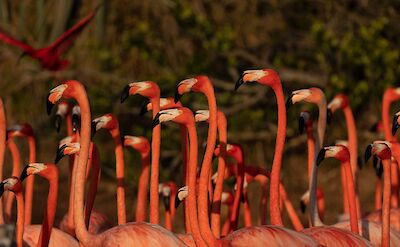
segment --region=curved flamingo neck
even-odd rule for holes
[[[146,154],[141,154],[141,173],[139,178],[138,187],[137,203],[136,212],[136,221],[145,221],[146,219],[146,215],[147,195],[148,183],[150,170],[149,169],[149,164],[150,158],[148,153]]]
[[[12,138],[7,141],[7,145],[10,151],[12,158],[12,164],[13,162],[12,169],[12,176],[14,176],[18,177],[20,174],[21,170],[20,153],[18,148]],[[8,196],[5,202],[5,217],[8,223],[10,219],[12,211],[14,197],[12,196]]]
[[[89,227],[91,213],[93,208],[95,199],[96,197],[98,185],[100,177],[100,156],[99,151],[97,147],[94,143],[91,143],[90,151],[91,155],[90,160],[87,161],[92,163],[92,167],[91,165],[92,170],[91,179],[89,189],[87,196],[87,200],[85,210],[85,222],[87,227]]]
[[[208,188],[211,169],[212,163],[212,158],[215,147],[217,130],[217,106],[213,87],[210,82],[204,84],[205,87],[203,91],[207,99],[208,104],[209,108],[209,126],[207,140],[207,145],[204,156],[201,169],[199,183],[198,209],[199,219],[207,219],[207,224],[200,224],[200,228],[203,238],[207,243],[208,245],[213,246],[217,245],[216,239],[211,230],[209,223],[209,216],[208,209],[209,205],[208,200]]]
[[[187,176],[188,170],[188,132],[186,126],[182,125],[180,125],[180,132],[182,144],[181,150],[182,154],[182,158],[183,170],[182,168],[183,176],[183,182],[184,180],[186,185],[188,184],[188,180]],[[183,204],[184,210],[184,218],[185,230],[186,234],[191,232],[190,227],[190,225],[188,213],[187,201],[185,200]]]
[[[236,178],[237,182],[236,183],[237,187],[235,192],[233,205],[232,208],[232,213],[230,219],[230,226],[231,230],[235,230],[237,229],[238,219],[240,207],[240,203],[241,197],[243,193],[244,173],[245,173],[244,164],[244,155],[242,150],[239,152],[241,153],[237,158],[237,171]]]
[[[220,220],[221,206],[221,200],[223,189],[223,185],[224,177],[226,166],[226,155],[227,133],[227,121],[225,116],[222,112],[218,112],[217,121],[218,134],[220,149],[220,154],[218,158],[218,163],[217,178],[214,191],[213,198],[211,213],[211,228],[213,233],[216,238],[220,238],[220,231],[221,227],[220,224],[221,218]]]
[[[111,131],[111,135],[112,135],[115,147],[116,166],[117,188],[117,207],[118,225],[125,224],[126,222],[126,214],[125,197],[124,174],[124,162],[123,149],[121,141],[120,133],[119,128],[117,128]]]
[[[49,189],[47,202],[45,208],[45,212],[43,218],[42,226],[41,231],[38,242],[38,246],[48,246],[52,229],[54,222],[57,204],[58,192],[58,169],[54,166],[53,167],[49,167],[45,170],[50,172],[44,176],[38,174],[47,180],[48,180],[49,184]]]
[[[33,194],[34,182],[35,176],[28,176],[25,188],[25,224],[30,226],[31,222],[32,208]],[[27,138],[29,149],[29,163],[32,163],[36,162],[36,147],[35,138],[32,136],[28,136]]]
[[[195,128],[194,123],[187,126],[189,137],[189,151],[188,174],[188,201],[187,205],[188,209],[190,226],[192,232],[191,233],[195,242],[197,246],[208,246],[204,241],[200,232],[199,224],[208,226],[208,219],[199,217],[198,219],[197,209],[196,194],[196,176],[198,153],[198,149],[197,151],[198,146],[197,133]]]
[[[310,180],[312,171],[313,161],[315,154],[315,140],[314,140],[312,124],[309,126],[307,126],[307,147],[308,153],[307,151],[308,157],[308,180]]]
[[[353,114],[351,108],[348,106],[343,109],[343,110],[345,117],[347,129],[348,139],[348,147],[350,154],[350,162],[352,170],[353,176],[354,177],[356,173],[357,167],[357,151],[358,147],[357,142],[357,130]]]
[[[4,158],[6,145],[6,120],[5,115],[3,102],[1,98],[0,99],[0,181],[4,180],[3,179],[3,178]],[[3,205],[2,200],[0,200],[0,224],[4,224]]]
[[[74,160],[71,173],[71,179],[69,201],[68,214],[67,223],[68,233],[72,235],[75,235],[74,216],[73,217],[74,199],[75,189],[76,175],[75,171],[77,168],[77,166],[79,154],[76,154]]]
[[[283,223],[281,217],[281,213],[279,203],[280,202],[279,195],[280,173],[282,162],[282,158],[284,146],[286,135],[286,110],[285,105],[284,96],[281,83],[280,82],[273,85],[276,85],[272,87],[276,96],[277,103],[278,107],[278,124],[276,141],[274,157],[272,167],[271,173],[270,196],[270,216],[272,225],[283,226]]]
[[[16,231],[15,229],[16,235],[16,245],[17,247],[21,247],[23,246],[23,242],[24,224],[24,202],[23,195],[21,190],[20,190],[15,193],[15,195],[17,203],[17,214]]]
[[[381,161],[384,168],[384,173],[383,194],[382,216],[382,242],[381,246],[385,247],[389,247],[390,245],[390,208],[391,186],[391,163],[390,159],[385,159]]]
[[[150,187],[150,223],[157,224],[159,223],[159,197],[158,193],[159,173],[159,161],[160,153],[161,131],[161,127],[162,126],[158,125],[153,128],[152,134],[151,149],[152,150],[151,157],[152,155],[151,164]],[[160,100],[159,96],[150,99],[153,108],[152,113],[153,119],[160,110]]]
[[[347,190],[348,201],[349,205],[350,221],[351,231],[356,234],[359,234],[358,221],[358,213],[357,208],[356,197],[354,181],[352,173],[351,165],[349,160],[345,160],[347,161],[341,161],[341,165],[344,166],[345,172],[345,178]]]
[[[74,199],[74,220],[76,235],[79,240],[83,245],[90,246],[100,242],[101,239],[89,233],[86,227],[84,219],[84,200],[86,172],[87,166],[87,162],[89,154],[91,134],[91,119],[90,108],[87,96],[85,91],[82,85],[78,83],[76,90],[75,97],[81,109],[81,121],[80,144],[80,151],[77,166],[75,171],[76,173],[74,188],[75,188]]]

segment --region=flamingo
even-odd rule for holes
[[[2,181],[3,179],[4,157],[5,155],[6,143],[6,118],[5,114],[3,101],[1,97],[0,98],[0,181]],[[0,199],[0,225],[5,223],[4,222],[3,205],[3,200]]]
[[[92,138],[96,132],[101,129],[105,129],[109,131],[113,139],[115,147],[116,167],[117,189],[117,203],[118,225],[126,224],[126,217],[125,196],[124,173],[124,163],[123,148],[122,146],[118,119],[112,114],[106,114],[93,120],[92,121]]]
[[[151,148],[152,152],[151,162],[150,191],[150,223],[157,224],[159,223],[159,215],[158,211],[159,199],[158,193],[159,175],[159,164],[161,131],[160,126],[158,126],[154,128],[153,127]],[[145,97],[149,98],[153,108],[152,113],[153,119],[160,110],[160,90],[157,84],[151,81],[146,81],[142,82],[134,82],[127,85],[123,90],[120,97],[121,104],[131,95],[139,94]]]
[[[78,242],[68,234],[53,227],[55,217],[58,193],[58,169],[54,164],[48,163],[29,163],[23,170],[20,176],[21,183],[26,178],[32,175],[38,175],[49,181],[49,189],[46,206],[45,207],[42,225],[27,225],[25,224],[23,236],[24,242],[29,246],[78,246]]]
[[[356,196],[357,210],[357,214],[361,215],[358,192],[357,174],[358,164],[358,151],[357,140],[357,130],[352,110],[351,110],[348,97],[344,94],[341,93],[336,95],[328,105],[327,119],[330,123],[330,119],[337,110],[342,109],[345,116],[346,124],[348,139],[348,146],[350,153],[350,158],[351,158],[350,162],[352,170],[352,174],[355,181]],[[343,202],[347,205],[347,192],[344,188],[344,198]],[[344,206],[345,214],[347,214],[348,208]],[[342,170],[342,178],[344,173]]]
[[[220,224],[221,220],[220,219],[221,205],[222,201],[221,199],[223,191],[223,187],[224,175],[226,167],[226,161],[225,163],[226,155],[227,131],[227,120],[225,114],[221,111],[217,110],[217,124],[219,145],[218,164],[218,169],[217,174],[221,174],[216,178],[211,211],[211,228],[214,235],[219,238],[221,234],[220,231],[221,227]],[[210,116],[209,110],[196,110],[195,121],[197,122],[204,121],[208,121]],[[235,212],[239,213],[239,208],[237,200],[235,204],[236,209]],[[230,223],[230,220],[226,221]]]
[[[316,192],[316,196],[318,211],[319,217],[320,217],[322,221],[323,219],[325,208],[325,196],[323,190],[319,187],[318,186]],[[310,198],[310,193],[308,189],[302,196],[300,202],[300,207],[303,214],[305,213],[307,205],[309,204]]]
[[[38,49],[36,49],[31,46],[12,37],[4,32],[0,30],[0,39],[4,42],[17,47],[23,50],[23,55],[28,55],[34,59],[38,60],[43,68],[53,71],[57,71],[64,70],[69,65],[69,61],[61,59],[61,55],[70,47],[78,36],[94,17],[96,13],[98,8],[97,8],[85,17],[55,40],[53,43],[46,47]]]
[[[34,133],[32,128],[27,122],[22,124],[18,124],[11,127],[7,129],[7,138],[20,137],[26,138],[28,142],[29,150],[29,163],[33,163],[36,162],[36,143]],[[26,225],[31,225],[32,207],[33,193],[34,179],[34,175],[27,178],[27,183],[25,189],[25,219],[24,221]]]
[[[175,206],[175,200],[177,192],[177,188],[176,184],[172,181],[168,181],[168,182],[161,183],[159,186],[159,193],[163,198],[165,209],[165,228],[168,230],[172,231],[175,212],[176,207]]]
[[[76,168],[74,172],[76,177],[74,199],[74,222],[76,231],[76,235],[80,243],[86,246],[115,246],[115,242],[122,246],[147,246],[152,245],[157,246],[184,246],[184,243],[179,240],[174,234],[159,226],[154,224],[142,222],[130,223],[113,227],[102,233],[98,234],[92,234],[88,232],[85,225],[83,212],[84,208],[84,185],[88,158],[89,154],[91,131],[91,117],[89,101],[85,90],[82,84],[77,81],[71,80],[63,83],[51,90],[47,100],[48,112],[50,112],[53,105],[61,98],[72,98],[76,100],[80,107],[81,111],[81,126],[80,151]]]
[[[102,232],[112,227],[112,224],[107,217],[96,210],[93,210],[94,201],[96,196],[98,183],[100,174],[100,161],[99,152],[95,144],[91,143],[89,161],[92,165],[92,172],[91,179],[85,211],[85,219],[86,225],[89,229],[89,232],[94,234]],[[69,204],[68,213],[65,215],[60,223],[60,229],[66,232],[75,237],[75,229],[73,215],[73,208],[74,186],[70,188]],[[57,154],[55,162],[56,164],[60,160],[66,155],[78,155],[80,150],[80,144],[77,142],[68,142],[64,144],[60,144]],[[71,179],[71,183],[74,184],[75,183],[75,179],[72,175]]]
[[[129,136],[125,135],[124,138],[124,146],[126,147],[130,146],[139,152],[141,156],[141,162],[142,162],[138,185],[137,203],[136,212],[136,221],[145,221],[146,219],[147,198],[147,194],[149,177],[150,170],[149,169],[150,144],[147,138],[142,136],[137,137],[135,136]]]
[[[163,122],[170,121],[181,123],[185,123],[188,128],[189,136],[189,150],[188,195],[189,218],[191,226],[193,238],[197,246],[208,246],[199,231],[199,224],[203,224],[203,228],[208,227],[208,230],[211,231],[209,224],[208,214],[205,219],[198,215],[197,217],[196,198],[195,192],[196,190],[196,177],[197,155],[197,135],[195,127],[193,114],[189,109],[182,107],[183,108],[178,108],[160,111],[154,119],[153,122],[153,126]],[[314,240],[304,235],[282,227],[271,226],[267,227],[251,227],[238,230],[221,239],[216,239],[212,233],[211,235],[213,238],[212,242],[216,244],[210,246],[249,246],[253,245],[257,246],[265,246],[268,244],[276,243],[278,245],[287,246],[289,243],[292,246],[316,246]],[[207,190],[202,189],[202,193],[208,194]],[[201,193],[200,188],[199,189],[199,193]]]
[[[72,104],[67,101],[62,101],[57,105],[57,109],[55,119],[55,127],[58,133],[59,132],[60,132],[62,121],[65,117],[66,121],[67,133],[68,136],[72,136],[73,135],[72,126]]]

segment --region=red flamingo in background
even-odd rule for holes
[[[57,71],[64,70],[69,64],[68,60],[61,59],[61,55],[70,47],[78,36],[88,24],[92,20],[96,13],[98,8],[97,8],[85,17],[55,40],[52,44],[44,48],[36,49],[31,46],[12,37],[4,32],[5,31],[0,30],[0,39],[4,42],[17,47],[23,50],[23,55],[27,55],[39,61],[43,69],[47,69],[53,71]]]
[[[115,246],[115,242],[122,246],[147,246],[150,244],[164,246],[184,246],[184,244],[173,234],[160,226],[144,222],[134,223],[129,223],[122,225],[116,226],[100,234],[92,234],[88,232],[85,224],[83,212],[84,212],[84,187],[88,159],[90,146],[91,128],[91,117],[89,101],[85,90],[82,84],[77,81],[66,81],[50,91],[47,104],[49,114],[53,105],[61,98],[72,98],[76,100],[81,109],[81,126],[80,151],[77,164],[74,172],[76,177],[74,200],[74,223],[78,240],[85,246]]]
[[[36,162],[36,143],[34,133],[32,127],[27,123],[22,124],[18,124],[13,126],[7,130],[7,138],[22,137],[27,139],[29,148],[29,163],[33,163]],[[31,225],[32,209],[33,192],[34,180],[34,176],[27,177],[27,182],[25,188],[25,221],[24,221],[26,225]]]
[[[125,224],[126,222],[126,215],[125,196],[124,173],[124,163],[123,148],[122,146],[118,119],[112,114],[106,114],[93,120],[92,121],[92,138],[96,132],[101,129],[105,129],[108,130],[112,137],[114,142],[115,148],[114,147],[116,162],[116,167],[117,189],[117,207],[118,221],[118,225]]]
[[[165,208],[165,228],[168,230],[172,231],[176,208],[175,205],[175,200],[177,192],[177,188],[176,184],[172,181],[168,181],[168,182],[161,183],[159,186],[159,192],[163,199],[164,204]]]
[[[390,119],[390,105],[394,102],[400,100],[400,88],[395,88],[389,87],[391,88],[386,89],[383,96],[382,103],[382,123],[384,135],[386,141],[397,141],[395,134],[391,132]],[[394,162],[392,162],[391,173],[391,182],[392,186],[391,193],[391,207],[398,208],[399,200],[399,178],[398,165]]]
[[[1,97],[0,98],[0,181],[4,180],[3,179],[4,157],[5,155],[6,143],[6,118],[5,114],[3,101]],[[3,200],[0,199],[0,224],[4,224],[3,204]]]
[[[23,170],[20,176],[21,183],[27,177],[34,175],[38,175],[49,181],[49,190],[47,200],[45,207],[42,225],[27,225],[25,224],[23,237],[25,243],[29,246],[78,246],[78,242],[68,234],[53,227],[56,212],[58,193],[58,169],[54,164],[48,163],[29,163]]]
[[[156,126],[153,130],[152,134],[151,153],[152,157],[151,159],[150,192],[150,223],[157,224],[159,223],[159,215],[158,211],[159,199],[158,193],[159,175],[159,160],[160,152],[161,130],[160,126]],[[160,110],[160,90],[157,84],[151,81],[145,81],[143,82],[134,82],[127,85],[123,90],[120,97],[121,103],[122,103],[131,95],[138,94],[150,99],[153,108],[152,113],[153,119]]]
[[[136,211],[135,216],[136,221],[145,221],[146,219],[147,199],[147,195],[149,179],[150,169],[149,171],[150,148],[150,144],[147,138],[142,136],[137,137],[135,136],[129,136],[125,135],[124,138],[124,145],[125,147],[129,146],[133,148],[139,152],[141,156],[141,172],[139,176],[138,186],[137,203]]]
[[[357,212],[358,216],[360,216],[361,212],[358,193],[357,170],[359,166],[358,161],[358,157],[357,134],[357,130],[352,110],[350,106],[348,97],[344,94],[340,93],[335,96],[327,106],[328,110],[328,122],[330,122],[330,119],[337,110],[342,109],[345,116],[346,125],[348,138],[348,148],[350,152],[350,162],[355,183],[356,194]],[[344,190],[344,195],[345,197],[348,191]],[[344,206],[345,212],[348,209]],[[343,170],[341,174],[344,174]],[[345,204],[347,202],[344,200]]]

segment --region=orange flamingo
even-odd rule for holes
[[[33,130],[31,126],[27,123],[22,124],[18,124],[13,126],[7,130],[7,137],[9,138],[18,137],[22,137],[27,139],[29,148],[29,163],[33,163],[36,162],[36,143]],[[27,183],[25,187],[25,219],[24,221],[26,225],[31,225],[32,208],[33,192],[34,180],[34,176],[27,177]]]
[[[151,160],[150,191],[150,223],[157,224],[159,223],[159,215],[158,211],[159,199],[158,193],[159,175],[159,164],[161,131],[160,126],[156,126],[158,127],[153,128],[152,137],[151,150],[152,150],[151,154],[152,156]],[[149,98],[153,108],[152,113],[153,119],[160,110],[160,90],[157,84],[151,81],[146,81],[144,82],[134,82],[127,85],[122,91],[120,99],[122,104],[130,95],[138,94],[148,98]]]
[[[67,81],[51,90],[48,97],[48,112],[50,112],[53,105],[61,98],[72,98],[76,100],[80,107],[81,111],[81,126],[80,151],[76,168],[74,172],[76,177],[74,199],[74,221],[77,237],[80,243],[86,246],[114,246],[116,242],[121,246],[147,246],[150,244],[164,246],[184,246],[184,244],[173,234],[160,226],[144,222],[132,223],[116,226],[102,233],[94,235],[88,232],[85,225],[83,212],[84,210],[84,185],[90,146],[91,128],[91,117],[89,101],[85,90],[82,84],[77,81]]]
[[[353,177],[355,181],[356,196],[357,210],[357,214],[361,215],[358,192],[357,172],[358,166],[358,157],[357,134],[357,130],[352,110],[351,110],[348,97],[344,94],[337,94],[327,106],[328,110],[327,115],[328,122],[330,122],[330,119],[337,110],[342,109],[345,116],[346,125],[348,138],[348,146],[350,153],[350,158],[351,158],[350,162],[352,170]],[[348,192],[344,189],[344,199],[346,198]],[[344,207],[346,214],[348,209]],[[344,173],[342,170],[342,178]],[[346,200],[342,200],[347,204]]]
[[[54,164],[48,163],[29,163],[23,170],[20,176],[21,183],[26,178],[32,175],[38,175],[49,181],[49,189],[47,201],[44,211],[43,221],[42,225],[25,225],[23,234],[24,242],[29,246],[78,246],[78,242],[68,234],[53,227],[55,217],[58,194],[58,169]]]
[[[126,224],[126,217],[125,196],[124,173],[124,163],[123,148],[122,146],[118,119],[112,114],[106,114],[93,120],[92,121],[92,138],[96,132],[101,129],[105,129],[109,131],[113,139],[115,147],[116,167],[117,189],[117,207],[118,221],[118,225]]]
[[[125,135],[124,138],[124,147],[130,146],[139,152],[141,156],[141,172],[139,177],[138,188],[136,214],[136,221],[146,221],[147,196],[148,184],[150,171],[149,168],[150,144],[147,138],[142,136],[137,137],[135,136],[129,136]]]
[[[189,219],[191,224],[192,234],[194,241],[197,246],[207,246],[202,237],[199,231],[199,224],[203,224],[203,228],[207,226],[210,232],[209,219],[208,215],[204,218],[197,216],[196,199],[196,180],[197,154],[197,132],[194,125],[194,118],[192,112],[188,109],[183,107],[180,108],[165,110],[159,112],[159,113],[153,121],[153,126],[163,122],[170,121],[185,123],[188,128],[189,136],[189,154],[188,193]],[[254,244],[265,245],[269,242],[270,244],[280,233],[284,233],[278,241],[286,242],[286,246],[289,243],[290,239],[294,240],[294,246],[317,246],[312,239],[300,234],[281,227],[252,227],[239,230],[232,233],[222,239],[216,239],[212,233],[214,245],[210,246],[248,246]],[[202,193],[208,194],[208,190],[203,190]]]
[[[177,192],[177,188],[176,184],[172,181],[168,181],[168,182],[161,183],[159,187],[159,194],[162,196],[165,208],[165,228],[168,230],[172,231],[174,218],[175,216],[175,211],[176,207],[175,206],[175,200]]]
[[[78,36],[92,19],[95,15],[98,8],[97,8],[85,17],[55,40],[52,44],[44,48],[36,49],[31,46],[16,39],[7,34],[3,31],[0,30],[0,39],[4,42],[17,47],[23,50],[23,55],[28,55],[33,58],[39,61],[42,67],[49,70],[55,71],[64,70],[69,64],[69,60],[62,60],[60,57],[73,43]]]
[[[8,150],[9,148],[12,158],[12,163],[13,161],[12,168],[12,175],[10,176],[17,176],[21,173],[21,169],[20,154],[19,150],[13,139],[8,139],[7,142]],[[11,215],[12,211],[14,197],[9,194],[8,194],[5,201],[5,218],[6,222],[10,222]]]
[[[0,181],[4,180],[3,179],[4,157],[5,155],[6,143],[6,120],[3,102],[2,98],[0,98]],[[3,200],[0,199],[0,224],[4,224],[3,204]]]

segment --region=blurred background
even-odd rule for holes
[[[107,1],[55,0],[18,1],[0,0],[0,29],[10,35],[37,48],[45,47],[100,4],[97,14],[63,57],[71,62],[65,70],[54,72],[42,69],[38,62],[28,57],[17,62],[22,50],[0,41],[0,95],[5,103],[8,125],[27,122],[33,126],[38,144],[38,162],[53,162],[59,139],[65,137],[65,124],[60,134],[55,133],[54,118],[46,116],[45,107],[46,96],[57,80],[76,79],[85,84],[90,100],[93,118],[109,112],[119,117],[122,134],[151,136],[151,117],[138,114],[144,98],[130,97],[124,105],[119,103],[119,95],[125,85],[134,81],[152,80],[158,83],[164,96],[173,96],[178,81],[202,73],[210,77],[215,88],[219,108],[228,116],[229,142],[241,143],[244,147],[246,164],[261,166],[270,170],[274,151],[277,117],[275,97],[271,89],[257,85],[243,87],[237,92],[233,92],[234,84],[242,70],[256,68],[272,68],[279,71],[287,97],[292,90],[315,86],[324,89],[328,102],[337,93],[342,92],[348,95],[356,118],[360,155],[368,143],[382,137],[370,129],[381,117],[381,99],[385,88],[396,85],[400,78],[400,14],[400,1],[380,1],[356,0],[352,1],[234,0],[209,1],[205,0],[177,1],[171,0],[130,1],[126,0]],[[297,121],[300,110],[309,109],[317,119],[317,110],[314,105],[300,104],[288,110],[288,126],[282,173],[282,180],[292,201],[301,216],[298,201],[307,188],[306,136],[298,134]],[[102,176],[95,207],[116,222],[115,163],[112,140],[108,133],[100,131],[93,140],[100,148],[102,164]],[[180,175],[181,165],[179,128],[173,124],[164,124],[162,130],[160,181],[175,180],[179,187],[182,183]],[[339,163],[328,159],[319,171],[319,184],[324,189],[326,201],[325,223],[336,223],[338,213],[342,211],[342,198]],[[132,150],[125,150],[127,219],[133,220],[140,162],[140,156]],[[373,210],[375,174],[369,163],[359,173],[359,189],[363,212]],[[343,114],[338,112],[327,130],[325,145],[334,144],[336,140],[347,138]],[[66,212],[68,193],[68,161],[62,161],[57,220]],[[44,197],[48,188],[46,182],[37,178],[34,201],[34,223],[41,222]],[[183,104],[194,110],[205,109],[207,105],[203,95],[187,94],[182,99]],[[250,185],[250,195],[255,219],[260,195],[258,185]],[[23,165],[27,164],[28,151],[26,141],[18,140],[22,155]],[[206,140],[207,124],[199,123],[198,128],[200,143]],[[10,154],[6,153],[5,178],[10,174]],[[179,230],[182,225],[179,208],[176,226]],[[392,106],[392,113],[399,109],[399,103]],[[302,215],[303,224],[307,222],[306,216]],[[286,217],[286,226],[292,227]],[[205,147],[200,147],[201,157]]]

